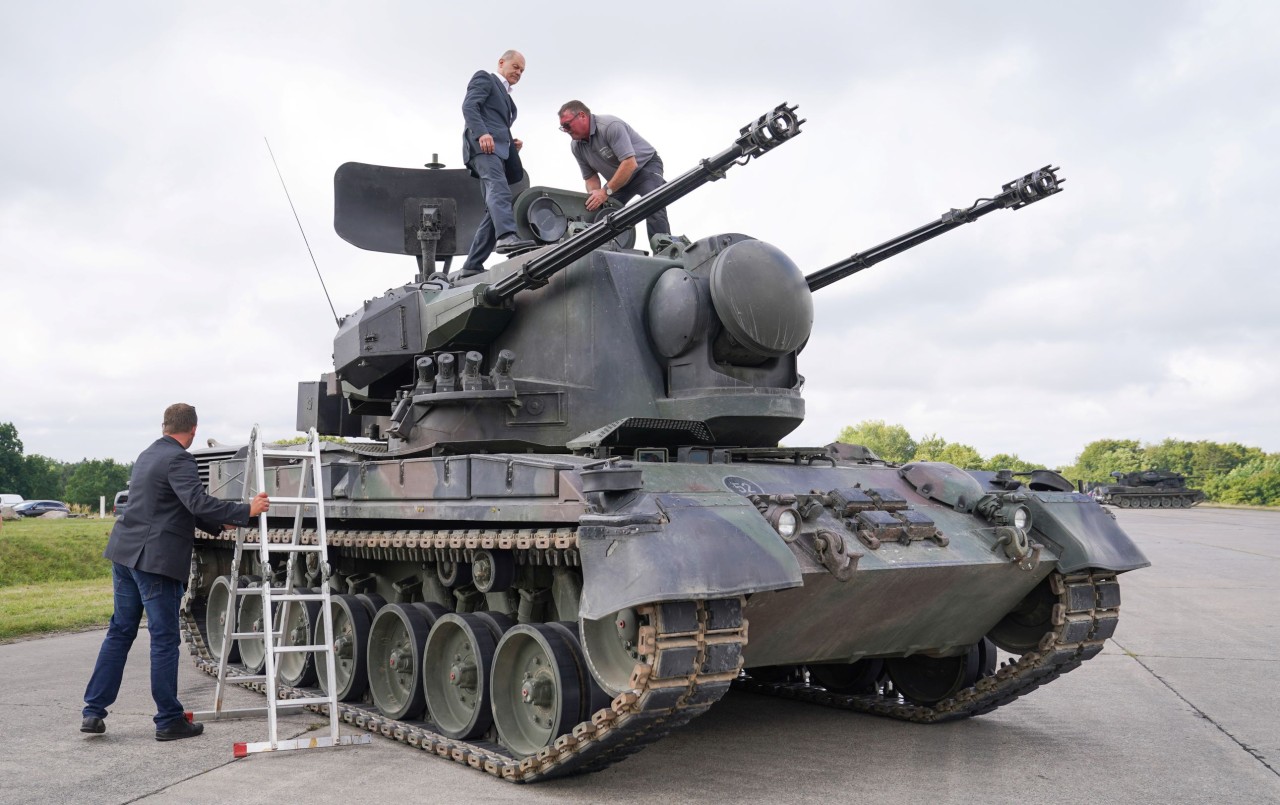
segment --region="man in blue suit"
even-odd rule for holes
[[[460,276],[473,275],[483,270],[483,263],[495,249],[502,254],[534,247],[534,242],[518,238],[510,185],[523,179],[524,173],[519,154],[522,142],[512,136],[511,127],[518,111],[511,97],[512,87],[519,82],[525,68],[524,56],[515,50],[508,50],[499,58],[497,72],[477,71],[470,80],[462,107],[465,124],[463,154],[465,163],[473,175],[481,180],[486,212],[475,234]]]
[[[180,639],[179,606],[189,574],[196,526],[216,535],[225,524],[245,526],[270,507],[266,493],[260,493],[249,504],[220,500],[209,495],[199,477],[195,458],[187,451],[194,439],[198,419],[194,407],[181,403],[169,406],[164,413],[162,437],[140,454],[131,473],[129,507],[113,527],[103,556],[113,562],[114,611],[86,691],[81,732],[104,733],[107,708],[116,701],[129,651],[135,639],[143,612],[147,613],[151,660],[151,691],[158,711],[154,717],[157,740],[168,741],[200,735],[204,725],[187,722],[177,692]]]

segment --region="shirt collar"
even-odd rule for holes
[[[506,91],[510,94],[513,90],[512,86],[502,74],[498,73],[494,73]]]

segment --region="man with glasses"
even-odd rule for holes
[[[646,194],[665,183],[662,161],[655,149],[626,122],[614,116],[592,113],[584,103],[573,99],[559,109],[560,130],[572,136],[571,151],[578,164],[589,195],[585,207],[592,212],[613,198],[624,204],[635,197]],[[662,208],[645,220],[650,242],[658,234],[669,235],[671,231],[666,210]]]
[[[510,128],[516,118],[517,108],[511,97],[512,88],[518,83],[525,69],[525,58],[518,51],[508,50],[499,59],[497,72],[477,71],[470,80],[462,107],[465,124],[464,135],[464,161],[473,175],[481,180],[486,211],[476,232],[459,277],[481,273],[485,261],[493,251],[504,254],[534,247],[534,242],[518,238],[510,185],[523,179],[524,171],[518,154],[523,142],[513,137]]]

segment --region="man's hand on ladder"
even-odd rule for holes
[[[270,505],[267,493],[261,492],[250,501],[250,513],[251,517],[255,517],[268,511]]]

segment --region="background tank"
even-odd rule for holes
[[[799,358],[813,326],[812,292],[996,209],[1017,209],[1059,191],[1056,169],[1046,167],[1007,184],[993,196],[807,276],[779,247],[736,233],[660,240],[646,252],[632,248],[633,226],[678,198],[797,137],[802,121],[784,104],[741,130],[732,146],[627,207],[588,217],[580,193],[530,186],[515,201],[522,231],[545,245],[463,281],[435,268],[470,240],[463,224],[479,203],[478,188],[455,173],[343,165],[335,179],[336,229],[358,246],[415,255],[414,281],[369,301],[339,323],[332,374],[300,384],[298,427],[365,439],[325,446],[323,473],[332,567],[305,566],[286,579],[281,566],[232,568],[230,538],[198,539],[185,621],[201,667],[216,674],[218,604],[245,575],[283,586],[332,586],[339,664],[335,680],[348,721],[512,781],[535,781],[603,768],[710,708],[733,687],[912,721],[939,722],[981,714],[1013,701],[1097,654],[1118,623],[1120,573],[1148,564],[1109,513],[1055,473],[968,472],[940,463],[889,464],[856,446],[778,447],[805,416]],[[243,499],[244,452],[202,458],[213,495]],[[265,473],[266,492],[295,494],[302,476],[298,462],[280,459]],[[315,632],[318,612],[277,613],[298,641]],[[281,672],[286,687],[316,686],[304,657]],[[296,512],[282,504],[271,511],[279,539]],[[250,644],[231,647],[252,665],[262,652]]]
[[[1186,508],[1203,501],[1206,497],[1203,491],[1186,487],[1185,476],[1171,472],[1155,470],[1125,473],[1117,471],[1110,473],[1117,482],[1096,486],[1091,493],[1099,502],[1124,508]]]

